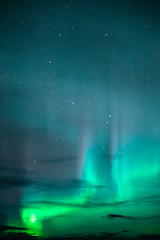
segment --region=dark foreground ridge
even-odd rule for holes
[[[9,232],[1,231],[0,236],[0,240],[65,240],[63,239],[68,240],[160,240],[160,234],[148,235],[140,235],[136,238],[119,237],[115,235],[117,234],[115,233],[102,233],[102,235],[84,235],[80,234],[74,235],[69,235],[62,237],[52,237],[44,238],[33,236],[25,232]]]

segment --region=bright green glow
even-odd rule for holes
[[[51,206],[44,203],[40,204],[38,204],[38,207],[33,205],[31,208],[24,208],[22,211],[22,218],[24,223],[31,231],[32,233],[33,231],[37,234],[35,235],[41,235],[42,233],[43,222],[45,219],[54,218],[54,216],[60,216],[67,213],[69,211],[69,207],[59,206]]]
[[[42,224],[39,218],[40,210],[39,210],[35,208],[26,208],[22,209],[22,218],[24,223],[27,228],[29,228],[29,233],[33,233],[33,232],[37,234],[35,235],[41,235],[42,233]]]
[[[28,232],[32,234],[34,232],[38,236],[44,235],[48,233],[43,232],[43,224],[48,221],[52,222],[53,226],[57,226],[56,229],[61,234],[63,233],[61,225],[65,224],[64,225],[64,229],[67,223],[66,220],[63,224],[63,217],[64,219],[67,214],[76,211],[77,208],[78,210],[77,203],[79,207],[82,206],[83,208],[83,204],[86,200],[86,197],[82,196],[80,197],[76,195],[74,197],[59,199],[57,202],[57,205],[51,203],[51,202],[47,203],[47,201],[42,202],[37,199],[37,203],[33,204],[34,203],[29,203],[27,204],[31,207],[29,208],[23,208],[21,214],[23,221],[25,225],[29,230]],[[51,197],[50,201],[55,201]],[[63,206],[61,203],[62,201],[64,204]],[[59,205],[58,203],[59,201],[60,203]],[[62,222],[62,223],[58,223],[61,222]]]
[[[36,215],[32,214],[31,213],[30,222],[33,223],[36,221]]]

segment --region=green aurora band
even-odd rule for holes
[[[154,139],[149,138],[139,138],[135,139],[130,143],[125,145],[121,153],[115,152],[111,165],[111,173],[113,186],[107,187],[108,182],[102,182],[103,176],[99,175],[96,167],[98,163],[96,156],[92,148],[87,149],[85,162],[82,176],[82,180],[87,182],[89,187],[80,188],[74,195],[72,193],[70,197],[56,198],[57,202],[55,203],[55,198],[46,196],[41,197],[34,195],[25,193],[25,201],[27,201],[30,207],[22,209],[21,214],[24,225],[29,229],[29,233],[35,233],[40,236],[45,235],[44,228],[48,220],[50,225],[54,226],[54,234],[57,235],[70,233],[71,227],[76,218],[76,217],[72,220],[65,219],[64,216],[68,214],[78,214],[79,218],[77,225],[86,221],[96,214],[96,215],[100,215],[102,208],[96,208],[85,211],[85,206],[88,201],[96,203],[109,203],[108,208],[106,206],[104,210],[109,213],[116,209],[111,204],[121,201],[131,200],[137,197],[141,197],[146,196],[146,192],[152,195],[152,187],[158,180],[160,175],[159,152],[160,146],[159,142]],[[124,211],[125,215],[133,212],[127,207]],[[53,200],[53,204],[47,202],[48,200],[52,202]],[[149,210],[151,215],[153,210]],[[63,205],[59,203],[63,201]],[[119,210],[123,210],[119,206]],[[103,223],[99,223],[100,227]],[[34,202],[32,203],[33,198]]]

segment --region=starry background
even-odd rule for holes
[[[160,80],[160,6],[159,1],[103,0],[64,0],[42,1],[8,0],[0,2],[0,225],[27,228],[28,233],[40,236],[58,236],[81,233],[90,234],[98,234],[104,232],[117,233],[121,235],[135,236],[146,233],[148,234],[159,233],[160,215]]]

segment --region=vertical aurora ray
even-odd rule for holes
[[[134,197],[138,194],[143,196],[147,188],[148,193],[152,193],[151,186],[159,182],[160,170],[160,143],[153,138],[149,137],[144,138],[138,137],[132,141],[124,146],[121,153],[120,158],[118,152],[115,153],[113,164],[113,177],[117,184],[118,190],[118,194],[119,200],[123,200]]]
[[[93,137],[91,135],[89,125],[88,128],[86,126],[83,132],[82,144],[82,148],[81,153],[82,154],[81,159],[81,165],[82,173],[80,177],[82,181],[83,181],[89,186],[86,188],[82,189],[81,194],[81,199],[80,201],[82,204],[90,198],[94,198],[94,197],[96,193],[96,188],[95,190],[94,186],[98,185],[98,178],[96,170],[96,158],[95,149],[93,145],[93,141],[92,139]]]
[[[125,94],[115,93],[117,94],[113,94],[112,105],[113,116],[111,130],[111,140],[113,160],[112,163],[112,173],[113,181],[117,190],[117,200],[121,201],[135,197],[138,195],[143,195],[148,194],[151,190],[150,186],[159,181],[160,167],[160,142],[158,136],[153,132],[148,132],[148,134],[141,134],[142,130],[138,130],[139,128],[137,121],[132,119],[134,115],[129,116],[128,113],[130,106],[128,102],[126,101]],[[138,104],[136,99],[132,100],[133,102],[137,109]],[[146,189],[148,189],[148,193],[145,193]],[[147,127],[144,125],[145,129]]]
[[[82,179],[83,180],[89,185],[92,187],[92,186],[96,186],[97,184],[97,177],[95,165],[95,160],[94,153],[92,148],[87,148],[85,164],[83,172]],[[96,192],[97,191],[93,188],[88,188],[90,189],[84,189],[82,194],[84,198],[93,198]]]

